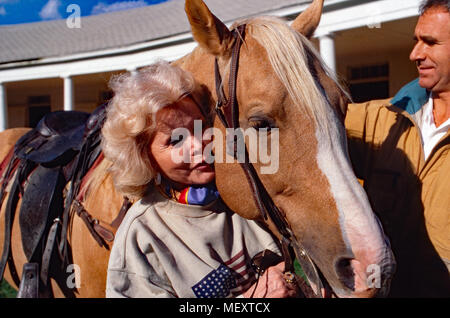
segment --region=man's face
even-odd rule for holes
[[[410,59],[416,62],[419,74],[419,84],[423,87],[435,93],[450,91],[450,13],[442,8],[431,8],[424,13],[419,19],[415,31],[415,37],[416,43],[410,55]]]

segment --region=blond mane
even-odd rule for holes
[[[312,58],[318,61],[323,70],[337,85],[344,95],[349,97],[348,93],[344,90],[337,80],[335,75],[326,65],[321,58],[319,54],[310,41],[301,34],[292,29],[284,20],[273,17],[257,17],[243,20],[237,22],[231,27],[234,28],[243,24],[247,25],[247,34],[249,34],[260,44],[265,48],[270,62],[276,74],[287,90],[293,102],[309,115],[322,132],[327,132],[329,128],[330,119],[329,115],[331,108],[324,91],[323,94],[317,81],[313,76],[310,70],[309,59]]]
[[[310,70],[310,62],[308,59],[312,58],[318,61],[324,72],[334,81],[341,91],[341,93],[346,95],[350,99],[348,94],[342,87],[331,70],[327,67],[310,41],[301,34],[292,29],[284,20],[273,17],[257,17],[238,21],[232,27],[232,29],[243,24],[247,25],[247,33],[249,34],[265,48],[270,62],[276,74],[287,90],[295,105],[301,108],[300,110],[306,113],[317,126],[321,132],[329,134],[330,130],[330,116],[331,108],[324,91],[323,93],[317,81],[314,77]],[[88,179],[86,183],[87,193],[99,188],[101,184],[111,177],[110,172],[112,163],[107,160],[104,160],[95,170]]]
[[[91,174],[87,175],[83,187],[82,191],[85,191],[84,199],[84,203],[89,203],[89,198],[95,198],[96,194],[102,184],[109,179],[113,180],[109,170],[112,165],[111,162],[104,158],[98,165],[92,172]]]

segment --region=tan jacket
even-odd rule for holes
[[[405,86],[394,99],[381,100],[349,105],[345,124],[348,136],[350,157],[357,177],[361,179],[375,213],[379,216],[385,231],[391,241],[392,247],[397,260],[396,282],[392,284],[394,294],[400,296],[416,295],[421,296],[431,296],[450,295],[450,280],[448,270],[445,265],[445,260],[450,260],[450,130],[440,141],[425,162],[420,132],[416,123],[421,114],[422,107],[428,99],[427,91],[418,87],[417,80]],[[415,287],[421,291],[413,291]]]

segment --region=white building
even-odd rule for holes
[[[173,60],[191,52],[195,46],[184,10],[184,0],[172,0],[157,5],[100,15],[80,18],[78,26],[73,16],[63,20],[6,26],[0,26],[0,130],[21,126],[33,126],[46,112],[64,109],[90,111],[110,97],[108,82],[111,76],[126,71],[133,71],[160,59]],[[417,77],[415,65],[407,59],[413,46],[413,34],[418,15],[420,0],[325,0],[324,13],[313,40],[324,59],[347,83],[355,100],[390,97],[407,82]],[[240,18],[257,15],[275,15],[291,20],[309,5],[310,0],[204,0],[210,8],[223,22],[230,23]]]

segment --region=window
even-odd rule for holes
[[[383,64],[371,65],[356,67],[349,67],[347,77],[348,79],[350,92],[354,102],[362,102],[377,99],[389,98],[389,65],[385,63]]]
[[[47,114],[51,112],[51,102],[50,95],[45,95],[41,96],[30,96],[28,99],[28,126],[34,128],[42,118]]]

